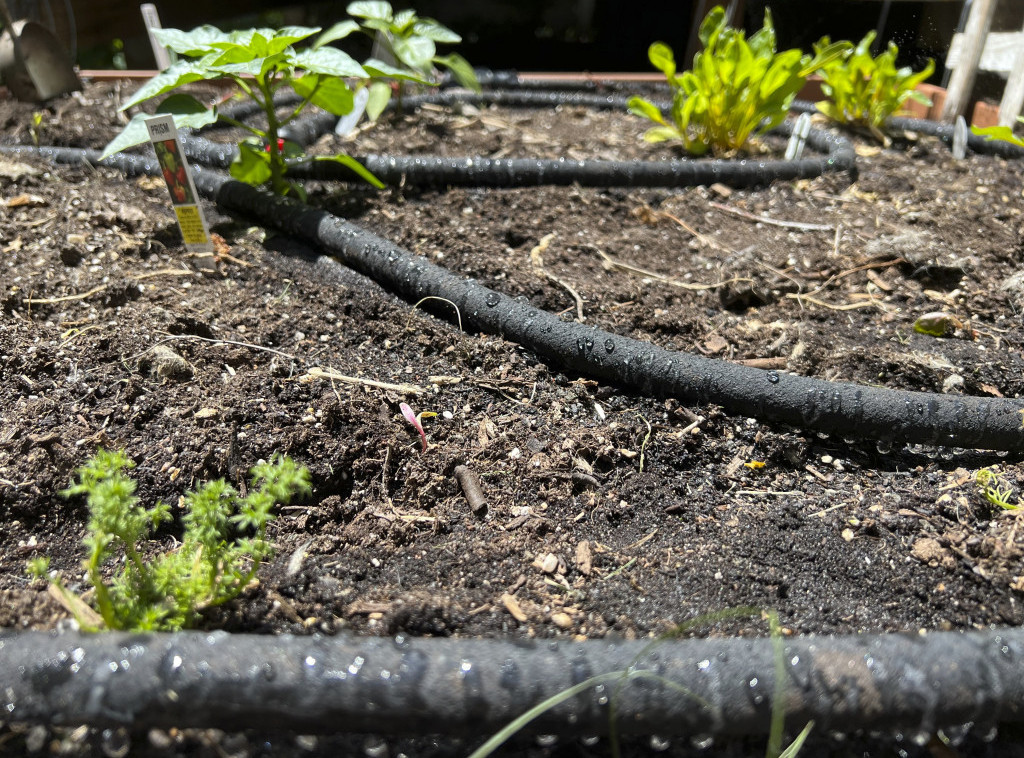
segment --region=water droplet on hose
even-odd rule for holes
[[[671,747],[671,743],[668,739],[655,735],[651,735],[649,739],[649,746],[652,751],[657,752],[663,752],[667,750]]]
[[[770,383],[775,384],[779,383],[779,377],[778,373],[770,370],[767,374],[767,378]]]
[[[712,747],[714,743],[714,739],[713,736],[706,734],[696,734],[689,739],[692,747],[698,750],[706,750]]]
[[[610,354],[614,351],[615,347],[613,340],[609,338],[605,342],[604,344],[606,352]]]
[[[131,746],[131,742],[127,729],[120,727],[114,729],[104,729],[101,736],[101,749],[104,755],[108,758],[124,758],[128,753]]]
[[[500,297],[497,293],[491,292],[486,295],[485,300],[485,304],[489,307],[493,307],[497,306],[500,301]]]
[[[558,741],[558,735],[548,734],[546,735],[537,735],[536,740],[536,744],[541,747],[552,747],[556,745]]]

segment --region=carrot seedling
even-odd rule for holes
[[[89,517],[84,543],[89,553],[83,564],[94,591],[94,605],[99,618],[55,576],[48,575],[47,559],[30,562],[29,571],[52,582],[83,628],[94,632],[100,628],[140,631],[175,630],[194,624],[201,609],[224,603],[240,594],[252,581],[262,561],[272,555],[272,546],[265,533],[275,504],[286,504],[296,495],[310,491],[308,470],[297,467],[290,458],[280,457],[252,468],[250,493],[243,498],[223,480],[213,481],[184,496],[184,532],[181,544],[173,550],[152,555],[145,542],[158,525],[173,518],[170,507],[162,502],[146,510],[135,495],[136,482],[124,473],[134,465],[123,452],[100,451],[78,471],[78,482],[60,493],[66,497],[85,494]],[[112,565],[120,565],[109,578],[106,569]]]

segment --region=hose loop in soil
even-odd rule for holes
[[[277,197],[213,171],[197,170],[194,177],[199,191],[229,211],[247,215],[333,255],[344,264],[368,276],[414,303],[427,296],[450,300],[461,314],[465,329],[499,335],[522,346],[563,369],[649,395],[673,397],[687,403],[720,405],[729,413],[839,437],[936,446],[1015,451],[1024,450],[1024,400],[951,395],[888,389],[816,379],[754,368],[662,348],[559,317],[461,277],[329,213],[288,198]],[[95,162],[98,152],[69,148],[15,148],[60,162]],[[120,153],[103,163],[131,174],[157,172],[157,161]]]
[[[886,129],[913,132],[936,137],[948,145],[953,145],[954,125],[924,119],[901,117],[890,117],[886,122]],[[997,156],[1009,159],[1017,159],[1024,158],[1024,148],[1002,140],[989,140],[968,131],[967,146],[976,153]],[[809,101],[794,101],[790,110],[797,112],[814,114],[818,112],[814,103]]]
[[[752,159],[728,160],[615,161],[593,160],[492,159],[479,157],[387,156],[352,156],[385,184],[396,186],[450,186],[511,187],[539,185],[625,187],[677,187],[719,183],[737,187],[763,186],[775,181],[813,178],[827,172],[848,172],[852,181],[856,179],[855,153],[848,139],[812,128],[805,144],[826,156],[789,161]],[[414,108],[426,104],[496,104],[512,107],[554,107],[558,105],[578,105],[592,108],[626,110],[628,97],[580,92],[512,91],[478,93],[456,91],[406,96],[401,107]],[[204,165],[227,168],[237,152],[237,147],[190,135],[182,138],[189,160]],[[287,128],[287,138],[305,146],[333,128],[338,118],[330,113],[319,113],[292,121]],[[362,181],[354,172],[339,163],[320,161],[289,167],[288,176],[298,179]],[[791,124],[783,124],[774,131],[784,137],[791,133]]]

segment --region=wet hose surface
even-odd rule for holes
[[[325,211],[233,181],[218,172],[196,170],[196,187],[226,210],[246,215],[330,254],[414,303],[430,296],[455,303],[465,329],[498,335],[517,343],[558,367],[647,395],[674,397],[686,403],[721,405],[728,413],[846,438],[860,438],[884,442],[1009,451],[1024,451],[1024,400],[951,395],[888,389],[804,377],[771,370],[764,370],[665,349],[578,323],[565,321],[518,298],[512,298],[457,275]],[[99,153],[68,148],[23,149],[62,162],[94,161]],[[121,154],[104,163],[132,174],[156,171],[156,160]]]
[[[994,632],[868,635],[841,637],[695,639],[679,641],[510,641],[463,639],[264,636],[198,632],[168,634],[0,632],[0,699],[5,719],[59,725],[248,728],[313,733],[348,731],[384,734],[491,734],[536,704],[595,677],[600,677],[526,726],[527,731],[565,735],[607,734],[611,715],[622,734],[743,736],[767,733],[774,708],[784,708],[789,725],[798,729],[812,719],[819,729],[848,733],[857,730],[898,730],[931,735],[938,728],[974,724],[977,730],[1024,720],[1024,630]],[[776,703],[776,670],[784,671],[784,702]]]
[[[764,186],[774,181],[813,178],[828,172],[847,172],[855,179],[855,150],[847,139],[815,129],[807,136],[807,146],[824,154],[820,157],[788,161],[759,159],[642,161],[503,159],[472,157],[445,158],[429,156],[352,156],[384,183],[393,186],[450,186],[509,187],[542,185],[624,187],[675,187],[719,183],[737,187]],[[587,92],[501,90],[482,94],[458,91],[406,96],[400,107],[414,108],[427,103],[452,106],[460,103],[474,105],[495,104],[510,107],[552,108],[561,105],[577,105],[591,108],[626,110],[628,97]],[[228,168],[237,151],[235,147],[191,135],[182,139],[190,161],[213,167]],[[281,135],[304,146],[333,129],[338,117],[328,113],[318,113],[296,120],[282,129]],[[362,181],[354,172],[339,163],[320,161],[290,166],[287,176],[297,179]],[[774,132],[789,137],[791,124],[783,124]],[[389,107],[399,107],[393,100]]]

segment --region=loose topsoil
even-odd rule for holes
[[[994,507],[980,495],[974,473],[990,465],[1015,487],[1024,479],[1020,455],[887,445],[772,427],[713,408],[639,396],[562,371],[498,337],[462,332],[445,303],[408,304],[346,268],[310,264],[312,252],[259,226],[259,219],[226,216],[206,203],[213,230],[224,240],[214,255],[188,255],[181,244],[162,179],[126,179],[114,170],[2,156],[0,177],[0,626],[48,629],[70,614],[25,572],[26,560],[46,555],[73,590],[81,590],[85,503],[58,494],[97,447],[123,449],[134,462],[142,500],[176,505],[185,490],[219,477],[243,488],[249,467],[280,452],[310,468],[313,496],[280,511],[271,531],[277,552],[242,598],[205,614],[203,626],[241,632],[544,638],[651,637],[706,614],[744,604],[777,611],[786,634],[963,630],[1022,623],[1024,537],[1018,513]],[[902,133],[888,150],[857,136],[859,179],[839,174],[762,188],[422,190],[310,185],[311,201],[456,272],[570,318],[662,346],[809,376],[911,390],[1016,398],[1024,395],[1021,313],[1024,302],[1024,164],[976,154],[958,163],[935,137]],[[624,114],[561,106],[553,110],[431,109],[387,118],[348,141],[325,136],[313,150],[496,157],[667,158],[675,153],[641,143],[642,122]],[[34,136],[42,143],[101,148],[119,129],[116,102],[131,86],[93,85],[44,109]],[[33,144],[33,106],[0,99],[3,143]],[[224,750],[224,737],[176,733],[141,741],[151,753]],[[730,618],[699,626],[699,634],[765,634],[764,620]],[[914,319],[937,310],[955,318],[945,339],[914,332]],[[453,473],[462,464],[478,477],[487,508],[473,510]],[[545,755],[605,755],[607,746],[541,746],[526,740],[517,748]],[[408,747],[409,755],[465,752],[471,741]],[[403,401],[424,417],[428,450],[397,408]],[[0,732],[0,742],[28,750],[32,731]],[[256,737],[237,737],[236,749],[253,754],[268,750]],[[158,532],[158,549],[173,549],[180,523]],[[280,746],[291,751],[327,749],[324,741]],[[415,394],[373,383],[416,385]]]

